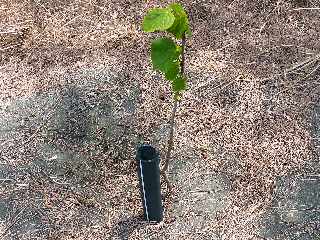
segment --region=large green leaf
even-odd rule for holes
[[[174,15],[170,9],[155,8],[150,10],[144,18],[142,25],[143,30],[146,32],[162,31],[166,30],[172,26],[175,20],[175,16]]]
[[[181,47],[177,45],[174,41],[169,38],[161,38],[153,41],[151,45],[151,57],[153,65],[155,70],[159,70],[163,73],[164,73],[166,78],[169,80],[174,80],[178,75],[180,71],[180,62],[179,58],[181,53]]]
[[[188,17],[186,13],[181,4],[177,3],[172,3],[174,4],[170,4],[168,8],[169,9],[173,12],[175,19],[174,23],[173,24],[167,31],[173,34],[178,39],[182,39],[185,33],[190,35],[191,33],[189,26]]]

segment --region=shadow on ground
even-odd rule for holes
[[[261,235],[266,239],[307,240],[311,240],[320,239],[320,167],[319,148],[320,128],[320,106],[318,102],[313,108],[312,129],[312,136],[315,142],[315,155],[313,161],[309,162],[305,168],[301,172],[296,175],[291,175],[277,178],[276,189],[274,193],[272,206],[263,218],[264,229],[261,231]]]
[[[0,129],[0,196],[0,238],[5,240],[22,239],[62,239],[65,234],[73,237],[86,235],[94,238],[95,234],[94,228],[99,231],[106,228],[110,210],[115,210],[121,195],[125,193],[126,189],[116,189],[114,196],[110,196],[110,184],[117,186],[117,180],[126,177],[126,171],[130,175],[133,170],[130,166],[137,141],[132,125],[134,121],[138,90],[137,86],[127,86],[122,82],[128,80],[105,72],[93,70],[82,71],[73,73],[63,77],[70,79],[70,83],[59,88],[55,91],[35,94],[31,96],[13,100],[9,105],[1,106]],[[135,204],[136,198],[134,194],[127,194],[131,201],[127,210],[123,210],[121,214],[125,216]],[[108,231],[104,231],[105,237],[108,238]],[[132,188],[133,182],[127,186]],[[124,174],[123,168],[127,169]]]
[[[112,231],[112,236],[117,236],[119,239],[124,240],[128,240],[133,231],[138,230],[148,225],[149,224],[143,221],[143,216],[132,216],[125,220],[118,222],[114,227]]]
[[[307,240],[313,240],[320,237],[320,182],[319,174],[317,175],[309,174],[311,175],[299,176],[288,176],[281,178],[277,181],[277,191],[275,192],[274,199],[272,206],[265,216],[263,220],[265,227],[261,234],[263,236],[267,239],[285,239],[292,240],[296,239]]]

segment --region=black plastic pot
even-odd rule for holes
[[[160,167],[159,165],[160,161],[159,154],[153,146],[149,145],[143,145],[138,148],[136,159],[138,167],[138,174],[139,178],[141,195],[144,212],[144,220],[149,221],[161,222],[163,219],[163,209],[161,196],[160,177]]]

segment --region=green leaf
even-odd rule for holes
[[[154,69],[159,70],[166,75],[164,76],[169,80],[174,80],[178,75],[180,71],[180,62],[179,58],[181,53],[181,47],[177,45],[174,41],[169,38],[161,38],[153,41],[151,45],[151,57]]]
[[[161,71],[165,74],[165,78],[168,80],[174,80],[178,75],[180,71],[180,61],[176,61],[178,62],[174,62],[171,64],[167,64],[167,68],[165,71]]]
[[[150,10],[144,18],[142,25],[143,31],[147,32],[162,31],[166,30],[172,26],[175,20],[174,14],[172,13],[170,9],[155,8]]]
[[[176,77],[172,82],[173,91],[175,92],[179,92],[183,90],[186,90],[187,85],[186,82],[186,78],[182,76],[180,76],[180,75]]]
[[[173,34],[178,39],[182,39],[184,34],[192,35],[189,27],[188,17],[186,13],[181,4],[175,3],[172,4],[170,4],[168,8],[169,9],[173,12],[175,19],[174,23],[173,24],[167,31]]]

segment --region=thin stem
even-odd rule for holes
[[[163,178],[166,183],[167,187],[167,194],[166,192],[165,197],[169,197],[172,191],[172,186],[167,176],[166,172],[163,172],[162,174]]]
[[[168,147],[167,150],[165,157],[165,163],[163,169],[160,171],[163,173],[168,169],[170,157],[171,157],[171,152],[173,148],[173,144],[174,130],[174,124],[175,116],[177,111],[178,101],[178,97],[175,96],[174,104],[172,114],[170,120],[170,129],[169,136],[167,144]]]
[[[174,103],[172,113],[170,120],[170,129],[169,136],[167,144],[168,148],[165,157],[165,163],[163,168],[161,171],[164,177],[168,187],[169,193],[170,194],[172,188],[165,172],[168,168],[174,143],[173,139],[174,135],[174,128],[175,118],[178,106],[178,103],[180,98],[178,94],[179,93],[175,93],[174,98]],[[182,47],[181,60],[180,67],[182,76],[184,75],[185,57],[184,55],[186,42],[185,34],[182,39],[181,46]]]
[[[184,33],[181,43],[182,50],[181,59],[181,63],[180,65],[181,69],[181,73],[182,77],[184,75],[185,61],[185,54],[186,42],[186,38]]]

